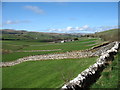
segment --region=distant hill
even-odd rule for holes
[[[5,40],[28,40],[41,41],[46,42],[59,40],[68,39],[73,39],[80,36],[81,35],[76,35],[61,33],[52,33],[38,32],[31,32],[23,30],[19,30],[7,29],[2,29],[1,31],[0,29],[0,34],[2,34],[2,37],[0,39]]]
[[[101,32],[98,32],[94,34],[88,35],[89,36],[93,37],[97,37],[101,38],[106,41],[120,41],[120,35],[119,37],[120,33],[120,29],[113,29],[105,31]]]

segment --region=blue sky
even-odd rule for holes
[[[9,29],[26,30],[30,31],[49,32],[68,33],[91,33],[99,31],[107,30],[112,28],[116,28],[118,24],[118,3],[116,2],[55,2],[57,3],[49,2],[3,2],[2,5],[2,19],[3,29]]]

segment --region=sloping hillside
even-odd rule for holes
[[[112,29],[110,30],[105,31],[101,32],[98,32],[94,34],[93,34],[89,36],[95,37],[99,37],[106,41],[120,41],[120,36],[119,38],[120,30],[120,29]]]

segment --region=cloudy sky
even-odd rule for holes
[[[51,2],[3,2],[2,5],[2,28],[5,29],[9,29],[26,30],[30,31],[49,32],[68,33],[90,33],[97,32],[114,28],[117,28],[118,22],[118,3],[116,2],[53,2],[55,3]]]

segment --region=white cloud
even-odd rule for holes
[[[9,20],[5,22],[7,23],[5,24],[12,24],[16,22],[13,22]]]
[[[81,27],[75,27],[75,28],[70,26],[62,29],[49,29],[50,32],[77,32],[85,30],[86,30],[90,27],[87,25],[85,25]]]
[[[14,24],[25,23],[29,23],[31,21],[26,20],[20,21],[16,21],[8,20],[4,22],[3,21],[3,25]]]
[[[86,25],[85,25],[81,28],[86,29],[90,26]]]
[[[76,30],[85,30],[89,28],[89,26],[87,25],[85,25],[81,27],[76,27]]]
[[[87,26],[89,25],[85,25],[81,27],[75,27],[75,28],[70,26],[62,29],[49,29],[50,32],[54,32],[63,33],[67,33],[65,32],[70,33],[76,33],[85,32],[83,33],[87,32],[94,33],[95,32],[99,32],[112,29],[118,28],[118,26],[117,25],[113,26],[106,26],[92,27]]]
[[[66,30],[69,31],[74,30],[74,28],[72,27],[67,27]]]
[[[42,9],[36,6],[25,6],[23,7],[34,12],[39,14],[43,14],[44,12]]]
[[[118,25],[113,25],[115,26],[102,26],[94,28],[95,32],[99,32],[112,29],[118,28]]]

